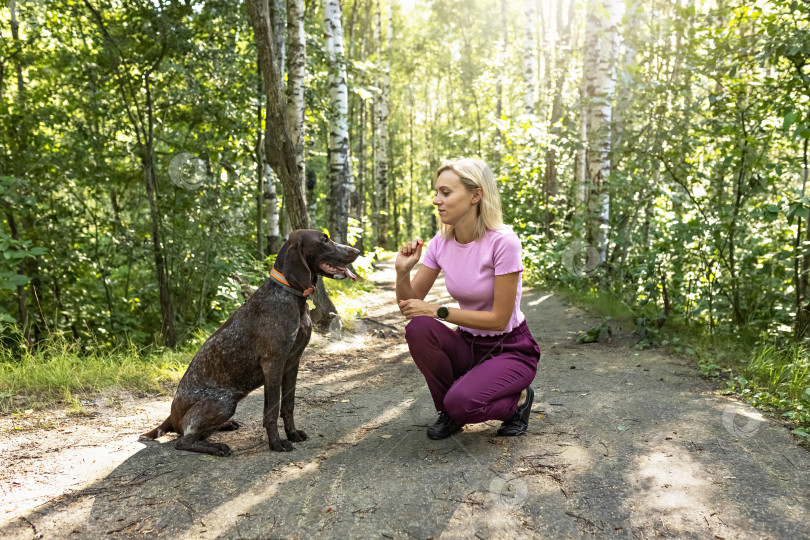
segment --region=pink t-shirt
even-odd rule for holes
[[[453,238],[447,239],[443,238],[440,231],[430,242],[422,262],[425,266],[444,272],[445,282],[448,292],[459,304],[461,309],[480,311],[491,311],[494,300],[495,275],[520,272],[514,309],[511,318],[504,332],[490,331],[459,327],[475,335],[490,336],[510,332],[526,319],[520,309],[522,281],[522,249],[519,237],[510,229],[488,230],[481,239],[462,245]]]

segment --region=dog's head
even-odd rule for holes
[[[298,290],[303,291],[316,284],[317,276],[321,275],[334,279],[342,279],[346,277],[356,280],[356,276],[348,269],[348,265],[355,261],[361,252],[349,246],[338,244],[332,241],[325,233],[310,229],[299,229],[292,232],[287,241],[279,251],[274,267],[283,274],[292,287]]]

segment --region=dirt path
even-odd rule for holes
[[[340,340],[318,335],[306,353],[298,383],[297,422],[311,437],[290,454],[269,453],[261,423],[262,393],[254,392],[240,404],[236,417],[245,424],[241,430],[214,436],[232,446],[234,457],[216,458],[174,450],[171,435],[149,445],[137,441],[137,435],[157,425],[168,413],[170,398],[132,399],[121,393],[99,398],[97,416],[75,419],[53,412],[37,426],[30,419],[0,418],[0,537],[7,538],[517,538],[557,538],[589,535],[634,538],[810,538],[810,458],[784,427],[761,417],[755,410],[722,397],[686,362],[654,350],[636,351],[634,336],[615,327],[612,342],[583,345],[574,343],[575,331],[595,327],[600,321],[546,293],[526,290],[522,307],[544,353],[534,387],[538,390],[528,435],[510,439],[493,437],[499,422],[467,426],[461,434],[442,441],[430,441],[423,432],[436,419],[425,384],[409,356],[401,334],[405,324],[393,303],[392,267],[384,265],[374,276],[379,289],[368,297],[369,318],[359,333]]]

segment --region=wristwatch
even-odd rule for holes
[[[444,321],[449,315],[449,310],[448,306],[443,305],[438,308],[437,313],[437,318],[440,320]]]

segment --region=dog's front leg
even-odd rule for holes
[[[264,375],[264,407],[263,424],[266,430],[269,442],[269,446],[271,450],[281,452],[291,451],[295,448],[289,441],[283,440],[279,437],[278,426],[279,410],[281,391],[282,378],[284,373],[284,364],[276,357],[262,360],[262,368]]]
[[[302,430],[296,429],[294,421],[294,403],[297,377],[300,361],[300,353],[297,355],[293,354],[288,360],[285,366],[282,382],[281,417],[284,423],[284,427],[286,435],[289,441],[296,442],[306,441],[308,438],[307,434]]]

